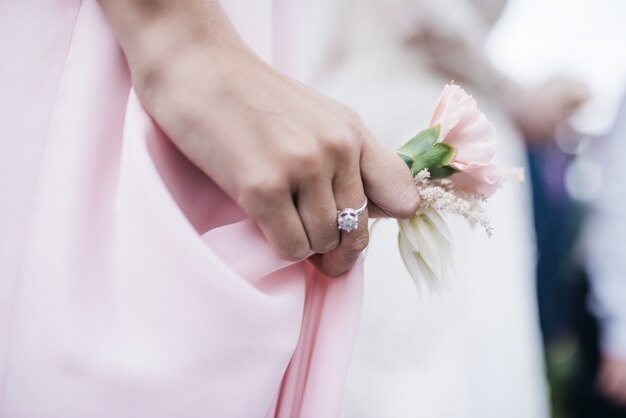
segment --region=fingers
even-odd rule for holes
[[[339,244],[340,240],[340,236],[336,221],[337,208],[333,192],[331,178],[319,179],[321,180],[312,181],[302,186],[298,193],[297,204],[300,216],[306,232],[311,249],[317,253],[326,253],[336,248]]]
[[[591,92],[588,86],[584,83],[578,80],[561,77],[548,80],[543,86],[554,93],[551,94],[559,99],[560,103],[567,115],[576,108],[591,98]]]
[[[240,202],[242,207],[257,223],[270,244],[281,258],[296,261],[306,258],[311,250],[304,227],[288,188],[279,186],[273,187],[268,184],[265,184],[247,192]]]
[[[363,145],[360,164],[362,177],[365,190],[373,205],[377,206],[376,216],[384,216],[403,219],[411,217],[419,207],[420,199],[410,171],[405,162],[392,151],[380,143],[368,133]]]
[[[369,238],[368,229],[368,215],[366,209],[359,217],[358,227],[350,232],[341,231],[341,237],[339,246],[326,254],[319,256],[312,260],[323,272],[330,276],[336,277],[348,271],[357,260],[362,251],[367,247]],[[356,162],[352,167],[348,167],[338,172],[334,182],[334,191],[338,209],[349,208],[358,208],[365,201],[365,196],[358,166]],[[335,211],[335,229],[337,229],[336,219],[337,213]]]
[[[358,227],[350,232],[339,231],[337,225],[337,209],[361,207],[367,193],[371,203],[369,207],[376,215],[407,218],[413,215],[419,206],[419,197],[409,169],[400,157],[376,141],[357,118],[350,126],[351,130],[344,136],[335,132],[306,152],[299,146],[296,151],[287,149],[282,153],[293,156],[285,159],[289,165],[278,170],[259,170],[270,174],[278,182],[260,181],[260,176],[255,176],[256,187],[249,188],[238,194],[237,202],[259,225],[270,244],[282,258],[295,261],[307,257],[311,251],[318,253],[311,259],[323,272],[331,276],[341,275],[351,268],[368,243],[368,209],[359,215]],[[294,166],[293,161],[302,161]],[[292,194],[295,189],[295,202]]]

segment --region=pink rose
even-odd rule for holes
[[[496,167],[490,163],[495,152],[496,138],[495,129],[482,112],[478,110],[475,100],[458,86],[448,84],[444,88],[431,119],[431,126],[440,125],[441,129],[439,141],[447,143],[456,149],[452,162],[448,165],[460,171],[454,174],[451,178],[459,188],[488,197],[492,195],[500,185],[501,177]]]

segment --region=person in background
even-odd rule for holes
[[[626,246],[624,239],[626,235],[626,188],[624,184],[626,169],[622,158],[626,150],[626,95],[618,114],[617,121],[613,129],[596,148],[598,164],[603,168],[600,194],[594,201],[584,237],[584,244],[586,251],[586,267],[589,277],[590,292],[588,301],[590,310],[598,321],[599,335],[599,362],[596,379],[597,388],[604,398],[610,400],[612,405],[608,405],[600,399],[596,406],[591,406],[599,414],[598,408],[603,408],[603,417],[626,417]]]
[[[439,297],[416,296],[411,279],[396,253],[396,226],[385,222],[376,227],[367,257],[364,313],[348,384],[348,417],[435,417],[473,418],[498,417],[541,418],[549,414],[535,296],[533,242],[528,187],[509,185],[490,201],[486,209],[497,231],[491,240],[450,217],[454,237],[457,278]],[[494,124],[499,135],[498,164],[503,167],[525,165],[525,146],[552,136],[556,126],[589,96],[586,87],[578,82],[557,77],[531,89],[520,85],[494,67],[483,50],[483,42],[505,5],[506,1],[448,0],[438,2],[398,0],[342,0],[343,14],[332,17],[334,32],[330,31],[318,66],[317,87],[357,108],[377,135],[395,149],[427,125],[442,86],[452,79],[476,97],[479,106]]]

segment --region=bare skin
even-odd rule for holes
[[[410,172],[402,160],[373,137],[355,112],[305,85],[279,72],[256,56],[240,39],[217,0],[181,0],[174,2],[154,0],[98,0],[120,43],[130,66],[134,86],[142,104],[176,146],[196,165],[211,178],[257,222],[269,242],[279,255],[289,260],[300,260],[315,252],[312,260],[324,272],[332,276],[338,276],[349,270],[368,243],[367,211],[361,217],[358,229],[348,233],[338,231],[336,220],[337,208],[360,206],[366,195],[370,201],[369,209],[373,214],[407,219],[418,209],[419,199]]]
[[[528,142],[532,146],[555,137],[557,127],[582,105],[591,98],[591,93],[585,84],[576,80],[560,77],[554,77],[535,87],[527,89],[519,89],[521,93],[516,96],[516,103],[510,99],[509,108]]]
[[[605,353],[602,357],[601,365],[598,375],[598,386],[601,392],[615,403],[623,407],[626,407],[626,360],[622,358],[616,357]]]

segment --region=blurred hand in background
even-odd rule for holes
[[[600,368],[597,381],[599,390],[607,397],[619,405],[626,406],[626,358],[620,358],[605,353],[602,357]]]
[[[591,92],[587,85],[581,81],[560,77],[554,77],[535,87],[524,89],[517,95],[508,99],[515,102],[509,105],[513,117],[530,146],[542,141],[550,140],[555,137],[555,132],[558,125],[564,121],[579,107],[591,98]]]

